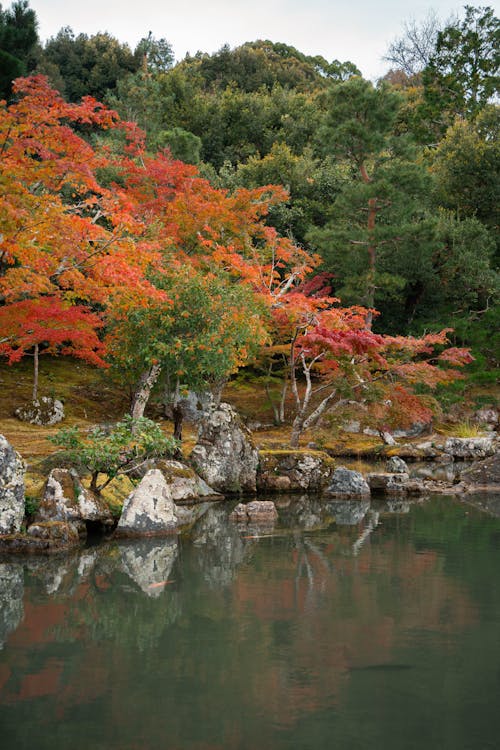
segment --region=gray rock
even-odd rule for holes
[[[322,492],[328,485],[334,470],[334,461],[325,453],[319,451],[287,450],[277,450],[267,451],[259,451],[259,465],[257,483],[259,490],[281,492],[302,491],[313,491]]]
[[[499,421],[499,414],[497,409],[493,408],[484,408],[477,411],[475,415],[476,420],[481,423],[489,426],[494,428],[498,425]]]
[[[116,532],[118,536],[150,536],[168,533],[174,530],[177,526],[177,518],[175,514],[175,505],[168,485],[162,473],[157,468],[149,471],[125,501]]]
[[[196,471],[211,487],[220,492],[254,492],[256,488],[256,479],[258,460],[258,453],[252,442],[250,434],[237,414],[229,404],[222,403],[205,415],[200,424],[198,442],[191,453],[191,461]]]
[[[398,456],[392,456],[386,463],[386,471],[390,473],[397,474],[408,474],[409,472],[408,465],[403,459]]]
[[[68,521],[74,523],[81,532],[85,531],[85,521],[98,522],[108,527],[114,523],[110,510],[106,503],[83,486],[76,472],[72,470],[57,468],[51,471],[46,483],[43,499],[35,515],[34,521]]]
[[[495,453],[495,445],[494,440],[490,437],[467,438],[451,437],[446,440],[444,447],[444,451],[455,458],[476,459],[484,458]]]
[[[339,467],[333,473],[331,482],[327,490],[327,494],[339,496],[365,496],[370,494],[370,487],[360,472],[350,470],[344,467]]]
[[[64,419],[64,407],[61,401],[47,396],[43,396],[39,399],[35,400],[25,407],[21,407],[15,410],[15,416],[22,421],[41,426],[45,425],[48,426],[56,424]]]
[[[220,499],[222,496],[213,489],[190,467],[179,461],[164,459],[146,461],[141,470],[140,476],[144,476],[150,469],[158,469],[163,475],[169,487],[174,502],[196,502],[202,499],[204,500],[211,497]]]
[[[25,489],[24,482],[25,466],[20,456],[13,448],[3,435],[0,435],[0,534],[16,533],[20,530],[25,511]]]
[[[461,481],[466,483],[468,489],[493,489],[497,491],[500,489],[500,453],[497,453],[483,460],[474,462],[470,467],[460,473],[460,477]]]
[[[380,472],[378,473],[371,473],[367,475],[366,479],[370,487],[371,491],[381,491],[391,493],[406,493],[406,486],[409,480],[409,475],[401,473],[386,473]]]
[[[181,398],[177,402],[177,406],[182,410],[183,418],[190,422],[198,423],[204,416],[212,407],[214,403],[214,396],[209,392],[203,392],[199,393],[190,390]],[[173,418],[173,404],[167,403],[165,406],[165,416],[171,419]]]

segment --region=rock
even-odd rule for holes
[[[333,473],[330,484],[327,490],[327,494],[339,496],[357,496],[362,497],[370,494],[370,488],[361,473],[350,470],[344,467],[338,467]]]
[[[32,524],[27,530],[27,535],[33,539],[41,541],[40,550],[53,551],[59,551],[69,549],[79,544],[79,536],[78,531],[75,525],[71,523],[62,521],[52,521],[50,522],[41,522]]]
[[[157,469],[149,470],[140,483],[125,501],[116,532],[117,536],[151,536],[169,533],[177,528],[177,519],[175,513],[175,505],[168,485],[161,472]]]
[[[23,601],[24,591],[24,574],[22,566],[16,563],[9,563],[5,564],[0,564],[0,650],[2,649],[7,638],[10,633],[15,631],[23,619],[24,611]]]
[[[169,582],[170,573],[178,553],[177,539],[170,539],[152,543],[149,539],[136,542],[119,544],[123,570],[139,587],[148,597],[157,598],[162,594]]]
[[[191,461],[197,473],[216,491],[238,493],[255,491],[258,460],[258,453],[252,442],[249,432],[237,414],[229,404],[221,403],[219,407],[213,409],[205,415],[200,424],[198,442],[191,453]]]
[[[199,393],[189,390],[183,397],[178,400],[177,405],[182,411],[183,418],[190,422],[199,422],[214,404],[214,396],[209,392],[203,392]],[[168,418],[173,419],[173,406],[170,402],[165,405],[165,414]]]
[[[280,492],[307,491],[322,492],[328,485],[335,467],[334,461],[327,454],[319,451],[289,450],[259,451],[259,465],[257,483],[259,490]]]
[[[386,463],[386,471],[390,473],[397,474],[409,474],[408,464],[401,458],[398,456],[392,456]]]
[[[223,496],[210,487],[192,468],[181,462],[173,460],[162,459],[146,461],[141,471],[143,477],[148,470],[153,468],[158,469],[163,475],[169,487],[173,499],[175,503],[186,502],[198,502],[209,498],[214,499],[222,499]]]
[[[485,489],[500,491],[500,453],[495,453],[494,455],[480,461],[475,462],[468,468],[460,473],[460,479],[466,486],[469,491],[473,490],[478,491]]]
[[[255,500],[245,504],[241,503],[236,506],[230,515],[230,519],[245,523],[252,523],[273,522],[279,517],[274,502],[270,501],[259,501]]]
[[[25,466],[20,456],[13,448],[3,435],[0,435],[0,534],[11,534],[19,531],[24,517],[25,509],[25,489],[24,482]]]
[[[72,470],[57,468],[51,471],[46,483],[43,499],[34,517],[34,522],[59,521],[69,521],[76,525],[80,533],[85,534],[87,521],[100,523],[104,526],[112,526],[114,521],[109,508],[105,502],[83,486],[76,472]]]
[[[56,424],[64,419],[64,407],[62,401],[46,396],[42,396],[41,398],[33,401],[28,405],[15,410],[15,416],[22,421],[41,426],[43,425],[48,426]]]
[[[484,408],[477,411],[475,415],[475,419],[480,423],[484,424],[494,429],[498,425],[499,421],[499,414],[497,408]]]
[[[491,455],[495,452],[494,440],[490,437],[467,438],[451,437],[446,440],[444,447],[444,451],[455,458],[472,459],[484,458]]]
[[[406,488],[409,481],[409,475],[405,473],[371,473],[367,475],[366,479],[372,492],[374,491],[392,493],[406,493],[407,489]]]

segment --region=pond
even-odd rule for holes
[[[280,520],[275,527],[239,527],[228,519],[228,504],[205,506],[188,534],[163,540],[120,543],[104,542],[64,558],[3,561],[0,565],[0,733],[2,750],[141,750],[360,749],[409,750],[415,748],[484,750],[500,746],[500,496],[474,497],[474,503],[436,496],[413,504],[405,501],[325,503],[311,496],[279,499]]]

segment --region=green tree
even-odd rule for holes
[[[56,36],[48,40],[43,53],[43,64],[50,64],[64,83],[63,94],[68,101],[79,101],[82,96],[89,95],[103,101],[108,91],[114,91],[120,79],[139,68],[141,62],[134,55],[127,44],[123,44],[107,33],[99,33],[89,37],[85,34],[75,35],[70,27],[63,27]]]
[[[35,11],[29,8],[28,0],[18,0],[12,3],[11,7],[5,10],[0,6],[0,98],[9,98],[11,90],[11,83],[15,78],[23,75],[32,70],[35,64],[35,57],[34,53],[38,43],[37,21]]]
[[[476,8],[466,5],[464,18],[449,25],[438,34],[435,51],[423,73],[425,100],[433,119],[439,119],[444,129],[456,115],[469,116],[477,114],[498,92],[499,80],[498,71],[500,63],[500,22],[491,7]]]
[[[68,458],[76,465],[89,472],[91,476],[90,489],[98,494],[118,475],[128,474],[136,470],[148,459],[173,455],[178,447],[174,438],[164,435],[159,425],[144,417],[135,420],[126,415],[122,420],[109,428],[99,426],[82,435],[77,427],[63,428],[53,437],[49,439],[55,444],[65,449]],[[105,476],[99,482],[100,474]]]
[[[488,105],[472,120],[457,119],[449,129],[437,148],[430,154],[432,169],[436,179],[436,189],[435,198],[438,204],[454,211],[460,217],[476,217],[492,230],[496,229],[500,222],[499,211],[500,199],[500,109],[497,105]]]
[[[328,108],[319,136],[324,149],[343,161],[350,174],[331,207],[329,221],[324,227],[312,230],[308,238],[320,252],[327,268],[337,276],[336,291],[346,303],[362,304],[367,307],[382,309],[385,299],[397,298],[402,303],[410,285],[429,271],[430,245],[432,238],[432,223],[427,216],[427,199],[430,189],[428,174],[407,137],[395,137],[393,131],[402,98],[385,83],[375,87],[360,77],[332,87],[327,100]],[[371,314],[367,315],[367,324],[371,326]]]

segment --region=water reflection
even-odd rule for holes
[[[161,747],[247,749],[258,746],[273,748],[385,747],[389,750],[423,747],[495,747],[500,727],[496,702],[500,656],[500,585],[491,573],[500,563],[500,521],[455,500],[443,498],[413,503],[398,499],[380,503],[328,501],[306,496],[279,500],[279,520],[274,531],[253,533],[229,520],[230,506],[211,505],[180,539],[122,542],[90,548],[66,558],[0,564],[0,639],[7,643],[0,655],[2,748],[31,748],[35,736],[37,750],[77,750],[103,746],[110,750],[156,750]]]
[[[23,617],[24,611],[23,603],[24,587],[24,578],[23,569],[20,564],[13,563],[11,564],[0,564],[0,649],[2,649],[7,638],[10,633],[16,630]]]
[[[173,582],[169,578],[178,553],[177,538],[153,542],[146,540],[124,543],[120,544],[121,563],[123,571],[138,585],[142,592],[149,597],[156,598],[162,594],[166,586]]]

